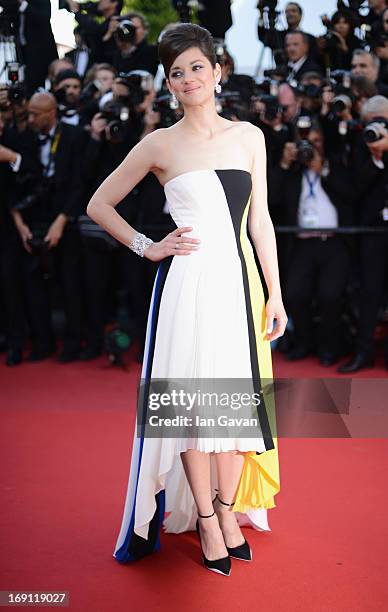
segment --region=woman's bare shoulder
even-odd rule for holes
[[[256,142],[264,140],[264,135],[261,129],[250,122],[246,121],[242,121],[238,123],[240,123],[242,131],[245,137],[249,139],[253,142],[256,141]]]

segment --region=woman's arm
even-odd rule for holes
[[[144,138],[131,150],[123,161],[105,180],[93,195],[87,206],[87,214],[110,234],[124,245],[130,247],[133,240],[138,232],[123,219],[114,208],[140,181],[152,168],[158,167],[160,160],[165,158],[165,151],[163,151],[163,138],[159,129]],[[170,255],[187,255],[197,248],[198,240],[181,236],[182,233],[191,231],[193,228],[178,228],[166,236],[162,241],[152,244],[144,250],[144,256],[153,261],[158,261]]]
[[[249,141],[252,147],[253,158],[252,173],[252,193],[248,219],[249,232],[261,265],[268,290],[269,298],[266,306],[268,339],[273,340],[283,335],[287,322],[287,318],[282,301],[277,254],[276,239],[273,224],[269,213],[267,199],[266,158],[265,140],[262,131],[258,128],[252,125],[249,128]],[[273,330],[273,319],[277,319],[276,331]]]

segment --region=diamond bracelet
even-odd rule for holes
[[[134,237],[132,241],[128,246],[133,251],[138,255],[144,258],[144,251],[154,242],[149,238],[147,238],[143,233],[137,232]]]

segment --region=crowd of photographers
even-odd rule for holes
[[[147,42],[147,19],[139,13],[121,14],[121,0],[102,0],[82,6],[72,0],[62,0],[77,20],[75,49],[47,65],[47,81],[36,91],[37,75],[31,69],[23,85],[17,81],[0,89],[0,189],[8,195],[1,209],[1,295],[8,365],[20,364],[26,339],[32,340],[28,361],[43,360],[57,351],[54,329],[62,328],[61,362],[93,359],[101,354],[107,341],[114,356],[126,345],[122,335],[112,336],[114,321],[143,346],[148,305],[156,266],[117,243],[84,214],[90,196],[140,139],[156,128],[170,126],[182,116],[182,110],[166,89],[158,63],[156,46]],[[382,321],[387,298],[388,226],[388,11],[385,0],[369,0],[369,13],[361,17],[358,5],[341,3],[331,19],[325,18],[327,33],[318,39],[301,30],[302,11],[298,3],[288,3],[285,10],[287,27],[280,30],[275,2],[259,2],[258,38],[274,51],[275,67],[259,82],[246,75],[235,73],[233,60],[222,40],[216,40],[216,54],[222,68],[221,93],[216,97],[217,111],[228,119],[250,121],[263,130],[267,147],[269,209],[277,231],[280,272],[290,326],[278,347],[292,361],[314,353],[322,365],[331,365],[350,353],[352,357],[338,371],[352,372],[374,364],[377,323]],[[161,185],[150,173],[116,208],[137,229],[157,241],[174,228]],[[63,306],[63,321],[52,320],[57,303]],[[24,16],[27,23],[29,4],[21,1],[19,13]],[[385,339],[385,364],[388,368],[388,338]],[[104,19],[95,20],[96,9]]]

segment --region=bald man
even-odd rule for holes
[[[80,349],[81,327],[80,283],[80,240],[77,222],[83,203],[82,183],[80,173],[83,146],[84,142],[83,132],[76,127],[58,121],[56,100],[52,94],[45,92],[33,94],[28,105],[28,126],[36,135],[36,155],[40,163],[40,173],[35,178],[35,185],[33,189],[29,188],[24,197],[29,196],[30,205],[20,210],[13,209],[13,217],[24,247],[26,274],[26,290],[30,312],[32,339],[32,350],[29,360],[36,361],[47,358],[54,349],[53,334],[50,325],[51,317],[48,285],[42,279],[35,252],[31,245],[31,237],[42,239],[52,257],[59,259],[57,268],[62,272],[60,281],[63,292],[66,320],[63,349],[58,359],[62,362],[77,360]]]

